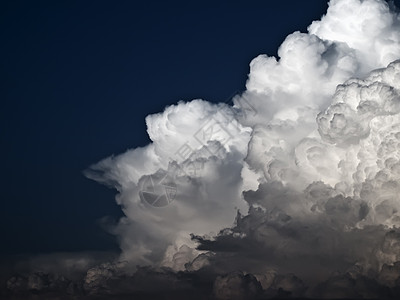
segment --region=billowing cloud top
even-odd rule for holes
[[[197,272],[203,268],[211,268],[216,274],[243,271],[216,278],[214,286],[215,297],[230,299],[247,292],[234,289],[240,281],[247,291],[256,294],[263,290],[287,290],[298,296],[307,295],[334,297],[364,295],[365,289],[351,285],[354,280],[373,280],[377,285],[392,286],[398,283],[388,268],[399,260],[399,235],[396,228],[400,223],[400,62],[400,19],[393,7],[381,0],[331,0],[326,15],[309,26],[308,33],[296,32],[288,36],[279,48],[279,58],[260,55],[251,62],[246,91],[234,97],[231,104],[213,104],[201,99],[169,106],[161,113],[148,116],[146,122],[152,144],[100,161],[85,172],[88,177],[116,188],[119,192],[117,199],[125,214],[114,231],[121,241],[122,259],[134,265],[165,266],[177,271]]]

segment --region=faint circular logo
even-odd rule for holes
[[[141,188],[139,193],[141,200],[146,202],[150,205],[154,207],[164,207],[168,205],[176,198],[177,190],[177,186],[174,181],[174,177],[169,173],[164,171],[160,171],[152,175],[144,176],[142,179]]]

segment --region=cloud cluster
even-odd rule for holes
[[[219,299],[244,299],[281,296],[338,298],[343,297],[395,297],[399,294],[400,274],[400,197],[400,31],[400,18],[391,5],[381,0],[331,0],[326,15],[309,26],[307,33],[296,32],[288,36],[279,48],[278,58],[261,55],[252,60],[245,91],[232,99],[233,105],[196,100],[169,106],[161,113],[146,117],[147,130],[152,143],[100,161],[85,172],[86,176],[118,190],[117,201],[126,216],[112,230],[119,238],[124,264],[104,264],[88,271],[81,286],[87,295],[99,293],[100,286],[113,295],[116,290],[131,293],[149,292],[144,278],[151,278],[162,291],[173,291],[168,287],[174,285],[177,297],[192,289]],[[152,267],[134,269],[136,265]]]

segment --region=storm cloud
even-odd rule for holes
[[[115,295],[173,293],[177,299],[189,291],[198,291],[200,298],[237,299],[264,298],[281,296],[335,298],[351,297],[356,298],[396,297],[399,293],[400,273],[400,81],[400,18],[392,4],[378,0],[331,0],[326,15],[311,24],[306,33],[295,32],[286,37],[279,49],[277,58],[261,55],[252,60],[245,91],[237,95],[228,103],[215,104],[199,99],[169,106],[161,113],[146,117],[147,131],[152,143],[100,161],[84,172],[87,177],[118,190],[117,201],[125,215],[111,230],[119,239],[122,253],[118,260],[89,269],[79,288],[83,295]],[[154,280],[155,284],[148,286],[146,280]]]

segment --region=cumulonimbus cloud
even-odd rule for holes
[[[288,36],[279,48],[278,58],[261,55],[252,60],[245,91],[232,99],[233,104],[213,104],[201,99],[169,106],[161,113],[146,117],[147,130],[152,143],[145,147],[133,149],[114,157],[107,158],[92,166],[84,173],[90,178],[116,188],[118,192],[117,200],[126,215],[113,230],[119,238],[123,259],[134,264],[164,266],[177,270],[198,270],[204,267],[234,272],[240,270],[254,274],[264,289],[292,289],[295,295],[303,295],[311,284],[315,295],[330,297],[343,296],[332,292],[332,286],[342,279],[342,295],[362,294],[362,289],[356,291],[350,286],[356,275],[365,280],[373,279],[383,285],[393,285],[392,277],[380,275],[399,260],[400,252],[394,246],[400,243],[396,227],[400,225],[400,57],[400,18],[391,5],[382,0],[331,0],[325,16],[310,25],[307,33],[296,32]],[[248,280],[252,290],[259,291],[252,278],[236,273],[230,277],[218,277],[216,286],[230,286],[227,282]],[[350,274],[340,278],[331,275],[335,271]],[[232,293],[217,291],[218,296]]]

